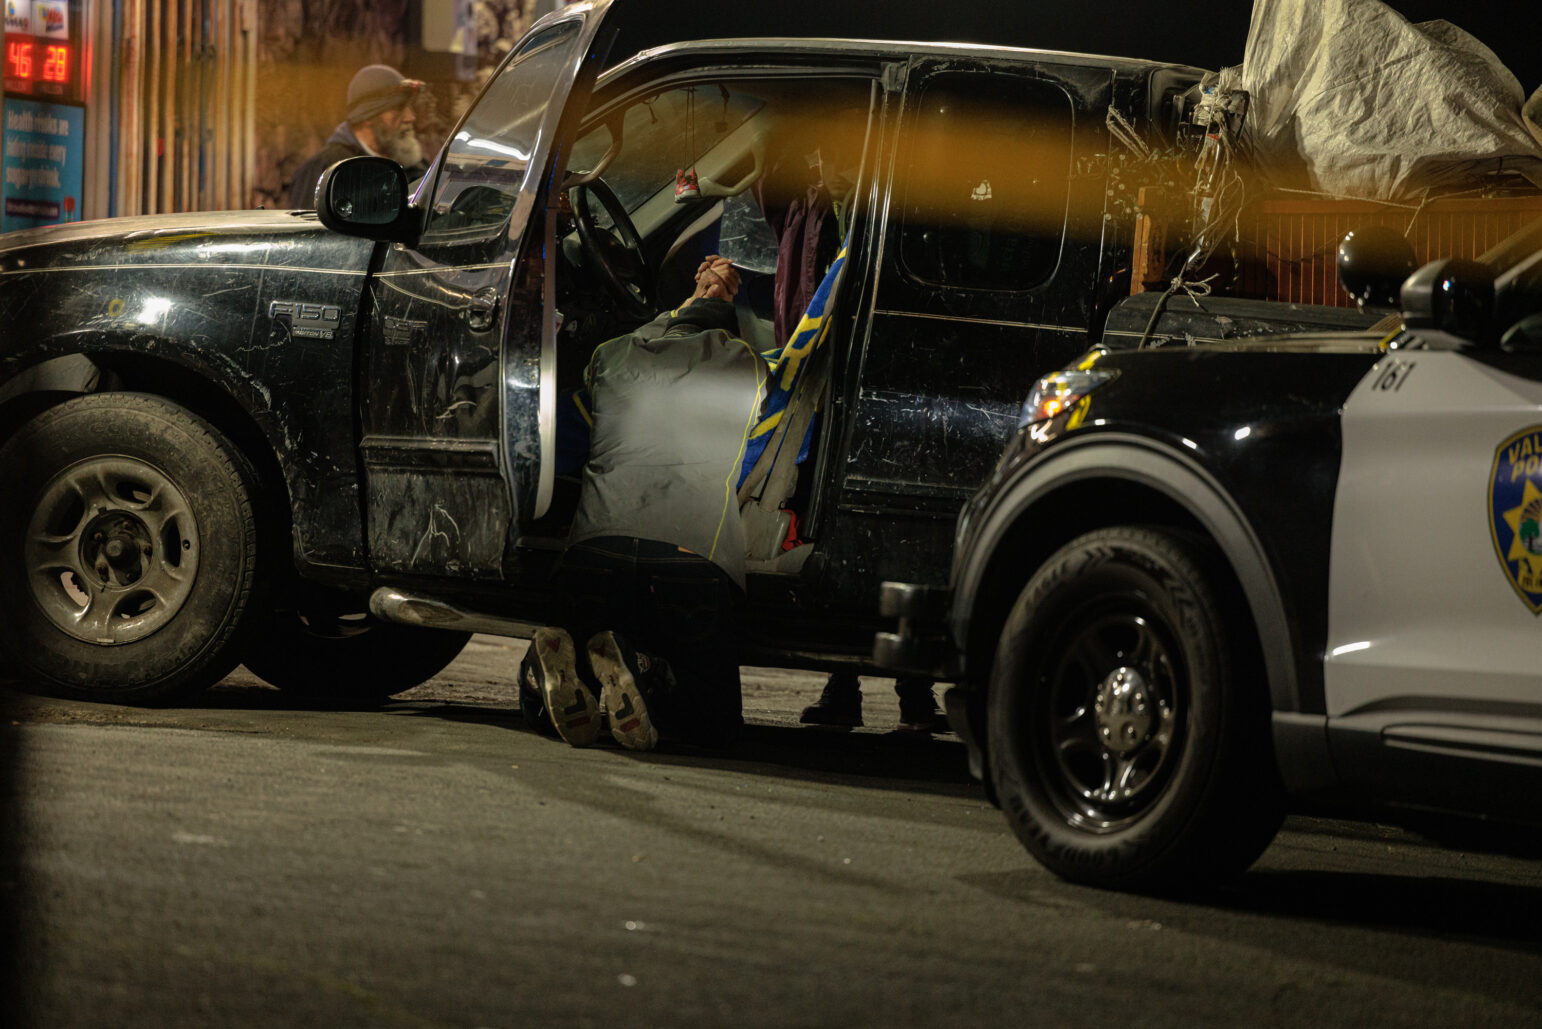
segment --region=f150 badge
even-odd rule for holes
[[[269,317],[274,320],[287,320],[292,335],[296,337],[324,339],[333,339],[341,321],[341,308],[337,306],[286,300],[273,300],[269,307]]]
[[[1542,611],[1542,425],[1516,432],[1497,448],[1489,483],[1490,528],[1497,556],[1511,585],[1534,615]]]

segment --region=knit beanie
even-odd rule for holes
[[[351,80],[347,93],[348,121],[350,125],[358,125],[383,112],[405,105],[417,95],[423,85],[422,81],[404,78],[395,68],[377,64],[364,67]]]

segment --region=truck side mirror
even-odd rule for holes
[[[1493,273],[1485,264],[1465,259],[1449,258],[1425,265],[1407,279],[1401,290],[1402,317],[1406,328],[1438,331],[1469,342],[1485,342],[1495,307],[1495,286]]]
[[[1399,304],[1399,291],[1402,283],[1418,268],[1413,249],[1402,234],[1388,227],[1372,225],[1353,230],[1344,237],[1337,250],[1337,273],[1343,287],[1361,308],[1396,310]]]
[[[404,171],[397,163],[387,158],[375,156],[361,156],[346,159],[331,166],[321,175],[316,194],[318,216],[323,225],[340,232],[371,239],[411,243],[415,239],[417,226],[414,213],[408,203],[408,187]]]

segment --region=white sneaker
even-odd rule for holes
[[[526,685],[542,697],[548,717],[562,739],[575,747],[594,743],[602,727],[599,702],[577,674],[575,645],[569,633],[562,628],[544,627],[537,630],[531,639],[528,656],[523,673]]]
[[[640,667],[639,656],[627,642],[608,630],[591,637],[587,647],[590,664],[601,685],[601,702],[609,717],[611,734],[620,745],[630,750],[647,751],[657,747],[659,735],[648,712],[647,702],[639,686]]]

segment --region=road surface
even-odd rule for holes
[[[9,725],[21,750],[19,850],[0,880],[22,922],[21,1023],[42,1026],[683,1026],[1360,1024],[1537,1025],[1542,1018],[1542,860],[1447,849],[1391,827],[1296,817],[1241,883],[1200,904],[1069,887],[1035,865],[967,774],[956,738],[916,739],[891,732],[898,710],[887,683],[867,681],[868,729],[844,734],[796,726],[796,711],[819,692],[817,675],[747,670],[748,737],[732,751],[627,752],[608,744],[578,751],[524,729],[511,676],[524,644],[481,636],[445,674],[380,711],[294,710],[242,670],[192,707],[151,711],[19,697]]]

